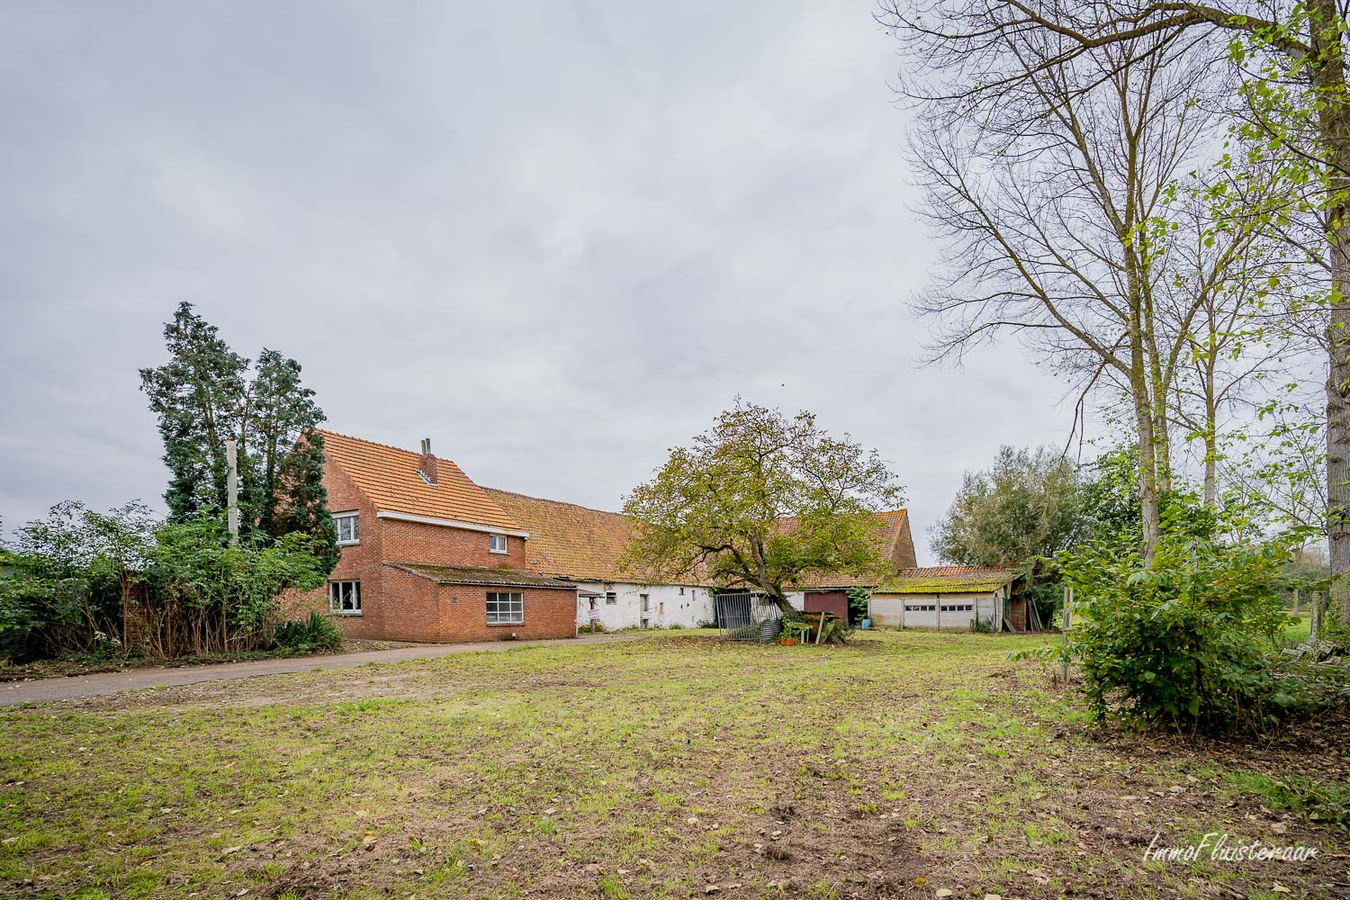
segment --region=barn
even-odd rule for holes
[[[951,630],[970,630],[976,618],[992,624],[995,630],[1027,631],[1025,600],[1013,593],[1018,573],[1008,569],[968,566],[903,568],[871,593],[869,612],[874,626]]]

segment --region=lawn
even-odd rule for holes
[[[1008,650],[1039,645],[1041,638],[873,631],[841,649],[721,643],[705,633],[673,632],[632,641],[466,654],[429,661],[190,686],[0,713],[0,896],[346,897],[874,897],[1095,896],[1345,896],[1350,887],[1347,833],[1331,824],[1346,797],[1350,772],[1344,723],[1284,731],[1275,742],[1253,748],[1090,733],[1079,706],[1052,687],[1038,663],[1008,661]],[[1187,845],[1210,831],[1321,850],[1311,863],[1145,862],[1149,841]],[[1323,800],[1315,808],[1298,804],[1308,788]],[[1307,776],[1293,796],[1288,776]]]

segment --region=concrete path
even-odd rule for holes
[[[120,672],[50,678],[19,682],[0,682],[0,706],[59,701],[140,689],[184,685],[211,681],[232,680],[308,671],[346,669],[370,663],[384,663],[437,658],[453,654],[488,651],[493,652],[533,646],[593,644],[637,639],[638,635],[596,636],[567,639],[423,645],[384,650],[294,658],[170,667],[139,668]]]

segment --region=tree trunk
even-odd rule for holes
[[[1217,481],[1216,477],[1217,459],[1217,445],[1215,413],[1212,396],[1207,398],[1207,413],[1204,440],[1205,453],[1204,468],[1204,503],[1207,509],[1212,511],[1217,509]]]
[[[1157,487],[1157,465],[1154,432],[1155,419],[1150,401],[1151,395],[1146,374],[1142,336],[1137,321],[1132,324],[1130,377],[1138,434],[1139,469],[1142,530],[1142,555],[1146,565],[1152,564],[1161,531]]]
[[[1319,642],[1322,628],[1323,608],[1323,602],[1320,592],[1314,591],[1311,596],[1311,608],[1310,631],[1308,643],[1315,646]]]
[[[1350,571],[1350,430],[1350,314],[1350,223],[1346,219],[1350,166],[1350,114],[1340,30],[1341,22],[1336,0],[1317,0],[1311,6],[1310,40],[1314,49],[1313,87],[1320,106],[1319,130],[1328,152],[1330,194],[1325,209],[1332,288],[1328,334],[1329,364],[1327,388],[1327,445],[1328,535],[1331,575],[1346,576]],[[1343,627],[1350,628],[1350,577],[1339,577],[1331,586],[1332,607]]]

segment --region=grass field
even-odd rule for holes
[[[634,641],[467,654],[430,661],[200,685],[0,712],[0,896],[350,897],[913,897],[1056,896],[1346,896],[1350,886],[1347,834],[1289,801],[1286,780],[1296,772],[1332,803],[1347,796],[1350,766],[1344,722],[1286,731],[1271,745],[1241,747],[1091,733],[1077,704],[1055,689],[1037,663],[1007,661],[1008,650],[1039,645],[1041,638],[872,632],[839,649],[720,643],[705,633],[675,632]],[[1316,846],[1319,858],[1305,863],[1156,862],[1143,859],[1148,844],[1187,845],[1211,831],[1272,843]]]

